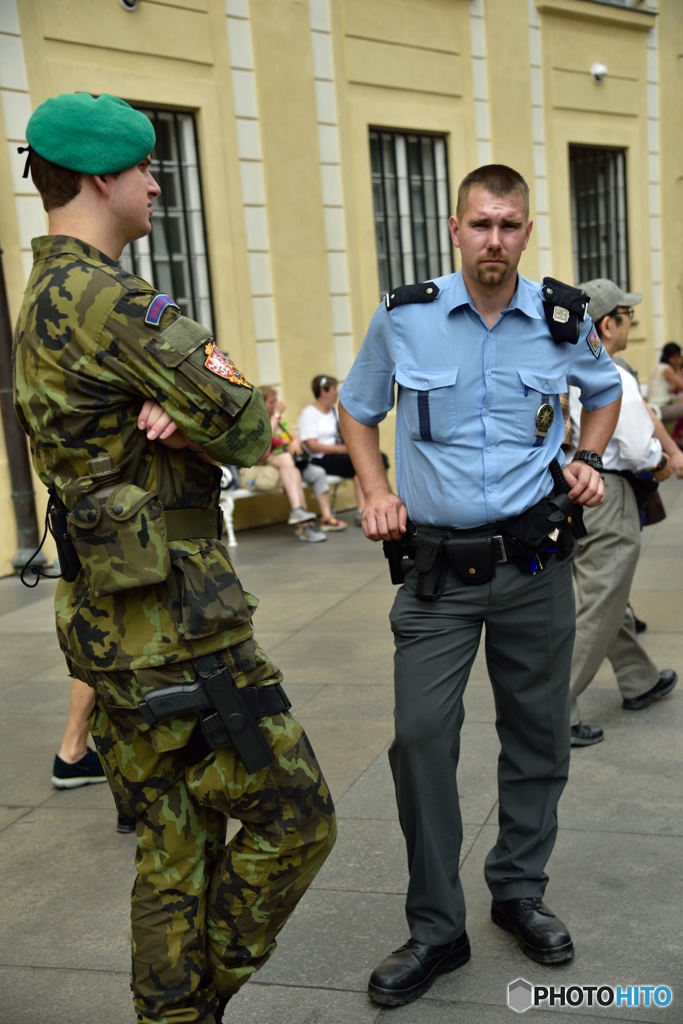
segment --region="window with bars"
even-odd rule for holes
[[[448,222],[450,211],[446,139],[433,135],[391,132],[377,129],[370,131],[370,146],[374,209],[380,288],[382,295],[402,284],[411,284],[453,272],[453,254]]]
[[[213,313],[195,119],[192,113],[141,107],[141,111],[148,116],[155,129],[157,142],[152,154],[151,173],[160,185],[161,193],[153,202],[152,232],[125,248],[120,261],[128,270],[153,284],[156,289],[172,297],[185,315],[213,330]]]
[[[572,217],[575,275],[577,283],[599,278],[609,278],[625,290],[629,290],[626,154],[624,150],[571,145],[569,149]]]

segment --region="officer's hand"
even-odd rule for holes
[[[596,507],[604,503],[605,493],[604,482],[598,471],[594,470],[586,463],[582,461],[574,461],[563,470],[566,480],[570,487],[569,497],[574,503],[589,507]]]
[[[146,431],[147,440],[157,440],[169,448],[180,449],[192,446],[188,438],[162,407],[150,400],[146,400],[143,405],[138,418],[138,428]]]
[[[407,510],[398,496],[391,493],[387,493],[376,499],[368,500],[365,505],[362,516],[362,526],[366,537],[372,541],[385,540],[398,540],[406,532],[407,516]]]

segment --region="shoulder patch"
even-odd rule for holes
[[[599,358],[601,350],[601,344],[600,337],[594,325],[587,336],[587,341],[588,345],[596,359]]]
[[[211,341],[206,344],[204,350],[207,357],[204,365],[211,372],[231,382],[251,389],[252,387],[230,359],[219,349],[215,342]]]
[[[153,298],[148,307],[145,316],[145,323],[152,326],[158,326],[162,316],[166,308],[171,307],[179,310],[179,306],[168,296],[163,294],[158,294]]]
[[[399,286],[385,295],[385,303],[387,310],[391,310],[397,306],[403,304],[429,302],[435,300],[439,292],[439,288],[431,281],[416,284]]]

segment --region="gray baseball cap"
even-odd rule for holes
[[[598,322],[618,306],[630,307],[641,303],[644,296],[640,293],[629,293],[622,290],[619,286],[609,279],[601,278],[582,283],[577,286],[588,294],[591,300],[588,309],[588,313],[594,322]]]

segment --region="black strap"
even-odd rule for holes
[[[280,683],[257,687],[253,686],[240,689],[240,695],[252,717],[256,719],[286,711],[291,708],[291,703]],[[198,724],[183,751],[183,760],[187,766],[191,766],[206,758],[213,748],[208,742]]]

